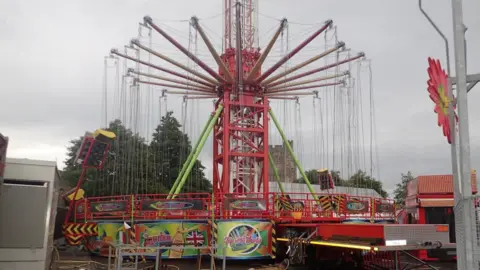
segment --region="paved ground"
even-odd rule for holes
[[[63,263],[58,262],[53,264],[52,270],[63,269],[79,269],[80,264],[87,270],[97,270],[106,269],[107,259],[98,257],[90,257],[87,253],[81,252],[74,254],[70,252],[60,252],[58,255],[54,253],[54,260],[57,261],[59,254],[60,261],[63,261]],[[226,269],[231,270],[247,270],[252,268],[257,269],[261,269],[271,263],[271,261],[251,261],[247,262],[243,261],[227,261]],[[164,260],[161,262],[165,265],[173,265],[173,266],[165,269],[174,270],[196,270],[197,268],[196,260]],[[456,269],[455,263],[433,263],[432,265],[436,267],[440,270],[452,270]],[[202,263],[201,269],[210,269],[210,261],[206,256]],[[150,270],[151,263],[146,264],[140,264],[138,269]],[[222,269],[222,262],[217,260],[216,269]],[[292,267],[288,270],[304,270],[301,268],[294,268]],[[64,268],[68,265],[72,266],[72,268]],[[429,268],[423,267],[425,268],[415,268],[420,270]],[[265,269],[272,270],[276,268],[267,268]],[[329,270],[326,268],[318,268],[320,269]],[[78,268],[73,268],[75,264]],[[91,262],[88,266],[87,262]]]

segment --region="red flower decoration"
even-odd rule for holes
[[[448,114],[448,109],[449,101],[448,97],[450,89],[448,83],[448,76],[445,71],[441,68],[440,61],[428,57],[429,66],[427,70],[429,75],[428,86],[428,90],[431,100],[435,103],[435,107],[434,111],[438,116],[438,126],[442,127],[443,135],[447,137],[448,143],[452,144],[451,143],[451,134],[449,121]],[[454,114],[456,107],[454,104]],[[458,119],[455,114],[456,121]]]

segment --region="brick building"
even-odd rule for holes
[[[269,145],[269,152],[272,156],[276,167],[277,167],[281,182],[291,183],[297,178],[296,169],[295,165],[294,160],[289,153],[285,145]],[[275,181],[275,178],[273,170],[270,165],[269,170],[269,181]],[[293,149],[293,141],[289,141],[289,142]]]

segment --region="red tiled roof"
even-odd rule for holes
[[[453,175],[426,175],[417,177],[418,183],[418,194],[446,193],[454,193],[453,179]],[[475,193],[477,192],[476,173],[471,175],[472,192]]]

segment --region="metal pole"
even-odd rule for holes
[[[222,266],[222,270],[225,270],[226,268],[226,256],[227,258],[226,253],[226,246],[224,243],[223,250],[223,259]]]
[[[107,264],[108,270],[112,269],[111,268],[111,264],[112,254],[112,248],[110,243],[108,246],[108,255],[109,253],[108,260],[108,266]]]
[[[219,117],[223,109],[223,105],[219,105],[214,116],[210,122],[205,133],[201,139],[198,146],[195,150],[194,154],[190,163],[186,169],[176,189],[171,198],[173,198],[180,192],[188,177],[194,165],[196,160],[200,154],[201,151],[209,135],[212,130],[214,125]]]
[[[171,189],[167,198],[169,199],[170,197],[175,191],[186,169],[191,161],[194,154],[200,143],[200,142],[208,128],[209,125],[214,115],[210,115],[209,119],[201,132],[197,142],[190,153],[183,165],[181,170]]]
[[[269,113],[274,123],[282,138],[282,139],[286,146],[298,169],[304,180],[307,185],[308,188],[311,193],[313,198],[317,201],[318,201],[318,197],[316,196],[315,191],[307,177],[303,168],[299,161],[296,157],[294,152],[286,136],[281,128],[279,123],[271,109],[269,109]]]
[[[472,228],[467,228],[470,226],[466,226],[467,222],[463,217],[469,212],[461,205],[465,206],[463,199],[464,198],[462,190],[462,179],[459,174],[459,166],[458,162],[456,140],[457,142],[456,122],[453,105],[454,107],[453,88],[449,49],[449,43],[447,38],[424,10],[422,6],[422,0],[418,0],[418,3],[420,11],[434,28],[444,41],[445,45],[446,60],[448,77],[448,101],[449,99],[448,107],[448,111],[451,140],[451,156],[452,172],[454,187],[454,194],[456,209],[463,209],[463,214],[459,213],[455,216],[456,230],[455,235],[456,235],[458,263],[458,269],[469,269],[465,266],[467,250],[465,245],[467,245],[469,241],[467,235],[463,234],[460,230],[471,231]],[[457,48],[459,44],[455,43],[455,48]],[[456,51],[456,61],[458,55]],[[457,87],[457,96],[459,91]],[[461,149],[459,154],[462,155]],[[457,69],[457,71],[457,77],[459,74]],[[467,180],[471,180],[469,176]],[[467,186],[471,189],[471,185]],[[462,227],[463,223],[465,226]]]
[[[236,10],[236,23],[235,21],[236,27],[236,75],[238,87],[238,90],[241,91],[243,90],[243,77],[244,77],[242,61],[242,35],[241,30],[242,32],[241,23],[241,5],[239,1],[237,1],[235,6]]]
[[[445,43],[446,57],[447,66],[447,70],[448,76],[451,76],[450,67],[450,63],[449,44],[448,40],[446,37],[443,33],[433,21],[425,11],[422,6],[422,0],[418,0],[418,2],[419,8],[422,13],[434,28],[439,35],[441,36]]]
[[[473,238],[477,238],[473,236],[474,224],[473,222],[474,212],[472,199],[470,152],[467,90],[465,48],[465,41],[464,37],[465,29],[463,22],[462,0],[452,0],[452,13],[454,28],[455,67],[457,82],[457,102],[459,118],[459,145],[460,177],[460,200],[457,205],[462,213],[460,217],[456,218],[457,230],[464,230],[465,243],[460,243],[457,248],[458,264],[458,269],[474,269],[479,267],[474,265],[474,258],[473,254],[474,248]],[[464,244],[464,248],[460,246]]]
[[[161,257],[160,250],[161,249],[157,249],[156,251],[155,258],[155,270],[159,270],[159,253]]]
[[[399,265],[399,256],[398,251],[394,251],[394,270],[400,270]]]

